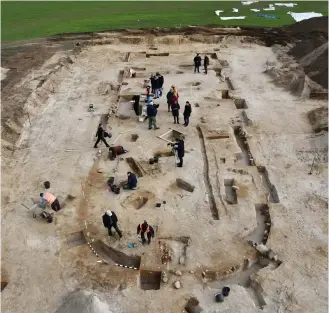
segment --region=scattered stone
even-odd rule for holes
[[[184,180],[183,180],[179,178],[177,180],[176,178],[176,183],[178,187],[189,192],[193,192],[195,188],[196,187],[192,185]]]
[[[195,107],[200,107],[199,103],[195,103]]]
[[[206,118],[205,117],[201,117],[201,123],[206,123]]]
[[[185,265],[185,257],[183,256],[182,255],[179,259],[179,264],[184,265]]]
[[[204,272],[202,272],[202,277],[205,278],[206,277],[206,273]]]
[[[181,285],[179,281],[177,281],[174,283],[174,287],[177,289],[180,289],[181,287]]]
[[[194,274],[194,271],[192,270],[189,272],[192,274]]]
[[[235,190],[239,190],[239,187],[234,185],[232,185],[232,189]]]
[[[271,249],[269,250],[267,255],[269,259],[272,259],[276,261],[277,259],[277,254]]]
[[[168,277],[166,276],[165,275],[162,279],[163,282],[166,283],[168,282]]]
[[[96,171],[99,173],[103,173],[103,169],[101,168],[100,168]]]
[[[257,248],[255,249],[263,255],[264,255],[269,251],[269,247],[268,249],[265,245],[261,244],[259,244],[255,247]]]
[[[178,270],[175,272],[176,277],[177,276],[182,276],[182,272]]]

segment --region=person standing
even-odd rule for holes
[[[154,235],[155,235],[153,227],[148,224],[146,220],[144,220],[144,223],[137,226],[137,236],[140,232],[141,233],[141,237],[143,245],[146,241],[145,237],[145,233],[146,233],[148,241],[148,244],[152,243],[151,242],[151,237],[155,238],[154,237]]]
[[[174,118],[174,124],[179,124],[179,112],[180,106],[177,100],[173,100],[176,101],[172,104],[171,108],[172,110],[172,114]]]
[[[173,95],[174,97],[173,87],[171,87],[171,88],[167,94],[167,100],[168,108],[168,112],[170,112],[172,103]]]
[[[158,99],[159,97],[160,92],[159,90],[160,86],[159,83],[159,79],[157,75],[154,78],[154,99]]]
[[[154,93],[155,95],[155,75],[152,74],[150,78],[151,86],[152,90],[151,90],[153,95]]]
[[[159,129],[156,124],[157,106],[152,102],[147,105],[147,115],[149,122],[149,130],[151,130],[153,126],[154,128],[155,129]]]
[[[98,127],[98,129],[96,133],[97,140],[94,146],[94,148],[97,148],[97,146],[100,141],[104,141],[102,142],[107,146],[105,147],[109,147],[109,146],[104,137],[105,133],[102,127],[102,126],[101,122]]]
[[[197,70],[198,73],[200,73],[199,70],[200,65],[201,67],[201,58],[199,54],[197,54],[194,58],[194,72],[195,74]]]
[[[135,113],[138,117],[140,114],[140,105],[139,107],[140,99],[140,95],[134,95],[132,98],[133,104],[133,108],[135,112]]]
[[[205,53],[204,62],[204,69],[206,75],[207,73],[207,68],[209,65],[209,58]]]
[[[159,90],[159,97],[163,96],[162,95],[164,81],[164,77],[158,72],[156,74],[158,78]]]
[[[112,227],[115,229],[121,239],[122,235],[122,233],[118,227],[117,222],[118,224],[118,219],[114,211],[107,210],[105,214],[104,214],[102,218],[104,226],[104,227],[108,229],[108,232],[109,236],[113,236],[112,233]]]
[[[191,103],[190,105],[189,101],[186,101],[186,103],[183,114],[184,118],[184,125],[185,127],[188,126],[189,122],[189,118],[191,114],[192,110],[191,107]]]
[[[151,91],[151,87],[149,86],[147,86],[146,91],[146,101],[148,105],[151,101],[152,92]]]
[[[176,143],[174,144],[174,148],[177,152],[178,160],[179,158],[179,164],[178,162],[177,167],[183,167],[183,159],[185,152],[184,145],[184,141],[181,139],[176,139]]]
[[[40,193],[41,201],[40,205],[43,206],[47,204],[48,203],[50,204],[52,209],[57,212],[57,211],[61,210],[61,208],[58,200],[55,196],[48,192],[44,193]]]

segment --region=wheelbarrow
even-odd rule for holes
[[[44,219],[49,223],[52,223],[53,219],[53,213],[50,213],[46,211],[46,206],[44,205],[43,207],[42,205],[38,203],[34,203],[34,205],[30,208],[23,204],[21,205],[23,206],[29,210],[32,214],[33,218],[35,218],[38,216],[42,217]]]

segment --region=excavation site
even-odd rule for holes
[[[327,17],[310,19],[282,28],[190,27],[170,29],[134,30],[63,35],[2,45],[2,119],[2,234],[1,281],[2,311],[8,313],[32,312],[81,313],[179,313],[183,312],[288,313],[326,313],[328,309],[327,261],[328,255],[328,44]],[[200,67],[194,64],[198,54],[201,60]],[[107,218],[113,227],[103,226]],[[204,68],[205,57],[210,63]]]

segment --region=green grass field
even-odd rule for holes
[[[123,28],[174,27],[174,26],[218,24],[218,25],[279,26],[294,23],[293,18],[286,13],[290,10],[296,12],[317,12],[328,16],[328,1],[291,1],[298,4],[295,8],[277,7],[275,11],[262,11],[257,13],[249,10],[253,8],[267,8],[269,3],[279,2],[281,1],[267,2],[260,2],[245,6],[236,1],[219,1],[213,2],[203,1],[175,2],[149,1],[145,2],[133,1],[120,1],[106,2],[90,1],[86,2],[72,1],[57,2],[51,1],[35,2],[19,1],[1,1],[2,32],[2,41],[18,40],[53,35],[58,33],[98,31]],[[220,16],[246,15],[246,20],[223,21],[215,14],[215,10],[226,10]],[[267,19],[256,16],[260,13],[277,15],[280,19]],[[239,13],[233,13],[231,8],[239,8]]]

